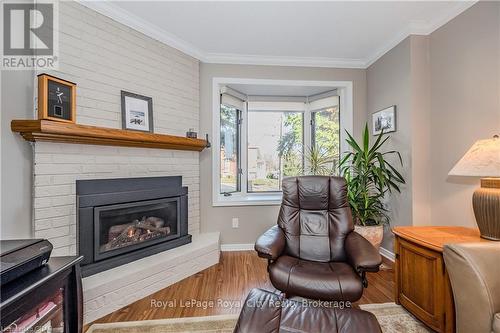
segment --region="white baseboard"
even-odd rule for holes
[[[392,252],[384,248],[380,247],[379,252],[382,256],[388,259],[393,262],[395,261],[395,254]]]
[[[245,244],[221,244],[221,251],[225,252],[226,251],[245,251],[254,250],[254,243],[249,243]]]
[[[246,243],[248,244],[242,243],[244,244],[221,244],[221,251],[225,252],[228,251],[249,251],[254,250],[254,244],[252,243]],[[392,252],[388,250],[381,247],[379,250],[379,253],[386,258],[394,262],[395,260],[395,254]]]

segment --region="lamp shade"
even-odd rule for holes
[[[500,138],[497,136],[491,139],[481,140],[477,141],[466,153],[451,170],[448,175],[453,176],[465,176],[488,177],[500,177]]]

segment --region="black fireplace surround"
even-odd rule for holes
[[[188,231],[188,188],[182,186],[182,176],[168,177],[127,178],[87,180],[76,180],[76,188],[78,215],[77,221],[78,227],[77,239],[79,250],[79,254],[84,256],[81,266],[83,276],[89,276],[138,259],[192,242]]]

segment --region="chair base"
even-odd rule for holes
[[[325,263],[308,261],[289,256],[281,256],[274,262],[269,265],[268,268],[270,279],[274,287],[287,295],[299,296],[310,299],[326,301],[344,301],[355,302],[361,298],[363,291],[363,287],[367,285],[366,277],[362,274],[361,276],[356,273],[352,267],[346,263],[340,262],[331,262]]]
[[[291,332],[329,332],[350,333],[354,332],[373,333],[382,333],[381,328],[375,316],[371,313],[359,309],[349,308],[315,306],[315,303],[306,304],[283,298],[279,295],[260,289],[252,289],[248,295],[241,312],[234,333],[262,332],[261,333],[284,331]]]

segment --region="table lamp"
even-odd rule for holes
[[[500,138],[496,134],[492,139],[480,140],[476,142],[458,162],[449,173],[450,176],[464,176],[481,177],[481,187],[474,192],[472,200],[474,213],[480,232],[482,238],[491,240],[500,241]]]

